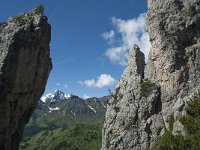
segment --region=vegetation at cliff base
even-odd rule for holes
[[[187,115],[184,116],[179,119],[180,122],[184,125],[185,129],[185,134],[184,136],[180,134],[176,135],[174,135],[172,134],[172,130],[173,128],[168,131],[167,130],[161,138],[157,141],[155,148],[155,150],[200,150],[200,92],[192,101],[188,103],[188,105],[186,109]]]

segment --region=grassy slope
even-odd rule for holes
[[[97,121],[96,123],[90,124],[76,124],[68,128],[60,128],[52,130],[44,131],[41,132],[32,137],[28,137],[24,139],[21,143],[20,148],[20,150],[35,150],[33,149],[42,150],[92,150],[100,150],[101,146],[101,137],[102,121]]]
[[[63,115],[51,116],[47,117],[49,118],[37,117],[34,120],[34,114],[31,119],[27,125],[25,130],[24,137],[27,137],[32,136],[40,132],[40,131],[47,130],[52,130],[58,128],[64,128],[69,127],[75,124],[87,124],[91,123],[95,121],[102,120],[104,119],[104,113],[98,114],[89,114],[77,115],[77,117],[76,118],[68,113],[64,116]]]
[[[71,150],[97,150],[101,148],[101,131],[105,114],[105,109],[99,109],[96,114],[87,106],[81,103],[83,101],[76,101],[80,103],[74,103],[75,100],[67,101],[59,105],[60,111],[53,111],[49,113],[49,111],[46,106],[43,106],[42,109],[38,109],[33,115],[30,120],[25,129],[24,138],[21,143],[19,149],[24,150],[53,150],[55,149],[60,150],[64,149]],[[75,114],[71,112],[77,112]]]

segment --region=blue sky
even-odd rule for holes
[[[61,90],[66,93],[71,93],[81,96],[95,96],[99,97],[104,95],[108,95],[108,89],[113,90],[123,71],[126,65],[128,50],[135,44],[139,44],[146,55],[149,49],[148,36],[145,30],[145,13],[147,10],[146,0],[1,0],[0,11],[0,21],[2,22],[7,20],[11,16],[15,16],[21,12],[26,12],[34,8],[39,4],[43,4],[45,8],[45,16],[46,14],[52,27],[51,56],[53,63],[53,70],[52,70],[47,84],[45,93],[49,93],[57,89]]]

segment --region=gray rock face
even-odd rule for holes
[[[18,149],[18,146],[23,134],[23,130],[25,125],[29,120],[30,117],[36,106],[37,102],[40,98],[43,93],[44,92],[49,73],[52,67],[51,60],[49,56],[50,52],[49,44],[51,39],[51,27],[47,22],[47,18],[43,16],[34,10],[33,12],[21,14],[19,17],[10,18],[8,22],[0,25],[0,125],[0,150],[13,150]]]
[[[113,94],[107,109],[106,118],[104,125],[103,134],[103,139],[102,150],[107,149],[113,150],[117,150],[124,149],[122,150],[135,149],[141,149],[141,150],[149,148],[153,143],[152,141],[154,141],[156,136],[160,133],[163,128],[162,116],[161,116],[159,108],[160,94],[160,89],[157,85],[152,85],[151,89],[151,93],[146,97],[141,97],[142,84],[143,80],[144,74],[144,55],[136,45],[130,53],[129,57],[128,66],[125,70],[117,87]]]
[[[200,86],[200,0],[149,0],[147,18],[147,29],[150,35],[150,39],[152,47],[149,56],[149,61],[147,67],[147,74],[144,76],[148,79],[143,79],[144,59],[139,49],[130,53],[128,66],[125,70],[113,94],[107,109],[106,118],[102,133],[103,135],[102,150],[144,150],[153,148],[153,147],[158,136],[162,135],[168,127],[168,119],[173,116],[175,120],[173,127],[173,133],[184,133],[182,124],[177,120],[178,116],[185,114],[185,107],[188,101],[197,93]]]
[[[190,99],[187,97],[192,97],[194,93],[198,91],[200,83],[200,0],[168,0],[164,1],[158,0],[154,0],[153,4],[149,4],[149,10],[147,16],[147,26],[151,41],[152,47],[149,55],[148,72],[148,77],[151,81],[160,85],[161,89],[162,108],[163,108],[162,112],[165,122],[170,115],[176,117],[184,113],[184,109],[185,103]]]

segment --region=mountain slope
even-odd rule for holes
[[[41,98],[36,109],[24,131],[24,138],[21,143],[19,149],[24,150],[35,149],[42,150],[47,149],[52,150],[56,149],[63,150],[67,148],[69,150],[89,150],[100,149],[101,145],[101,131],[106,109],[107,101],[111,97],[107,96],[100,98],[94,98],[83,99],[71,94],[65,94],[58,90],[53,92],[41,97]]]
[[[82,124],[92,122],[98,120],[103,120],[105,114],[106,108],[106,102],[108,101],[109,97],[109,96],[101,98],[90,98],[85,100],[74,95],[71,95],[66,97],[64,93],[60,91],[55,91],[55,92],[48,94],[40,99],[44,100],[42,101],[40,100],[36,109],[25,129],[24,133],[24,137],[31,136],[43,130],[55,129],[58,128],[62,127],[63,128],[68,127],[74,124]]]
[[[37,150],[47,150],[45,149],[52,150],[99,150],[101,147],[101,136],[102,122],[92,122],[94,123],[86,124],[77,124],[73,125],[68,128],[60,128],[52,130],[43,131],[35,135],[31,138],[24,138],[22,142],[21,143],[20,150],[28,150],[37,148]]]

